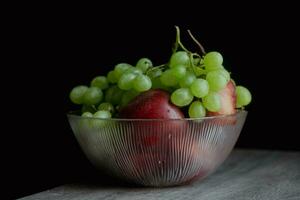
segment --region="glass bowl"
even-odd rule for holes
[[[112,119],[87,118],[68,113],[68,118],[73,131],[82,149],[90,161],[100,170],[105,170],[110,174],[129,182],[146,186],[154,186],[159,187],[180,185],[189,183],[193,181],[200,180],[212,173],[228,156],[232,150],[238,138],[247,115],[247,111],[238,110],[236,114],[201,118],[197,119]]]

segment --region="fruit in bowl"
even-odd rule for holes
[[[189,31],[191,38],[199,45],[201,54],[189,51],[181,42],[179,36],[179,28],[176,26],[177,34],[175,47],[169,61],[165,64],[156,66],[147,58],[140,59],[135,66],[124,63],[119,64],[105,76],[97,76],[91,82],[90,87],[82,85],[73,88],[70,93],[70,98],[73,103],[81,106],[80,115],[68,114],[70,124],[81,147],[91,162],[96,166],[107,171],[111,174],[128,181],[148,186],[167,186],[183,184],[206,177],[216,169],[228,156],[237,140],[247,115],[244,107],[251,102],[251,95],[248,89],[242,86],[236,86],[229,72],[224,68],[222,55],[217,52],[210,52],[206,53],[201,45]]]

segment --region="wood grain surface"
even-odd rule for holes
[[[196,182],[189,185],[165,188],[148,188],[140,187],[115,185],[102,183],[77,183],[65,185],[49,190],[22,198],[22,200],[97,200],[112,200],[116,199],[125,200],[136,200],[140,199],[147,200],[193,200],[191,199],[208,200],[300,200],[300,152],[282,151],[250,150],[235,149],[227,159],[216,172],[202,181]]]

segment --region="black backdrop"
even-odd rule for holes
[[[185,43],[191,42],[184,31],[189,28],[202,43],[207,51],[216,50],[223,54],[225,65],[231,72],[237,83],[247,86],[253,94],[252,104],[248,107],[249,115],[236,147],[282,150],[300,150],[299,140],[297,139],[296,118],[291,115],[299,107],[296,96],[297,88],[295,68],[299,67],[295,61],[297,57],[292,55],[292,50],[296,45],[296,31],[292,22],[294,17],[288,14],[284,18],[275,10],[237,10],[214,17],[196,12],[174,12],[170,14],[144,11],[136,12],[120,10],[104,15],[103,9],[96,12],[92,11],[88,15],[75,11],[71,14],[59,15],[49,12],[46,16],[41,13],[32,15],[28,13],[22,17],[18,17],[9,32],[11,45],[7,48],[13,52],[9,67],[9,82],[6,82],[7,93],[10,103],[3,105],[7,111],[7,124],[10,128],[8,148],[9,185],[10,197],[17,197],[33,193],[65,183],[93,176],[94,170],[81,151],[71,131],[66,116],[67,111],[75,108],[68,99],[68,94],[71,88],[79,84],[87,84],[94,76],[104,74],[119,62],[127,62],[133,64],[141,57],[150,57],[155,64],[163,63],[169,58],[172,45],[175,39],[175,24],[182,28],[182,36]]]

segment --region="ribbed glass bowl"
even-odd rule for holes
[[[227,115],[197,119],[108,119],[86,118],[72,114],[68,114],[68,118],[73,131],[81,147],[88,158],[98,169],[105,170],[110,174],[127,181],[146,186],[155,186],[159,187],[185,184],[193,181],[202,179],[210,174],[227,158],[234,146],[240,133],[248,112],[239,110],[235,115]]]

